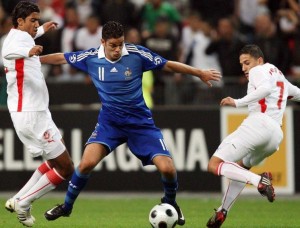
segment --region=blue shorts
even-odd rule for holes
[[[131,117],[129,121],[124,118],[122,122],[120,121],[114,121],[112,116],[101,115],[100,113],[98,122],[96,125],[95,129],[86,144],[94,143],[98,143],[103,145],[107,147],[110,153],[121,144],[126,143],[133,154],[138,158],[139,158],[144,166],[147,165],[153,164],[152,160],[155,156],[162,155],[172,157],[166,146],[163,139],[163,136],[160,130],[156,127],[152,118],[147,116]]]

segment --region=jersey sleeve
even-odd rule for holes
[[[300,102],[300,89],[296,86],[292,85],[289,81],[285,80],[287,81],[288,91],[288,99],[291,99],[289,100]]]
[[[31,50],[32,44],[29,39],[33,39],[27,36],[27,34],[21,34],[23,35],[15,36],[17,38],[9,42],[8,46],[4,47],[3,48],[2,54],[4,59],[10,60],[17,59],[28,58],[29,56],[29,51]]]
[[[36,39],[41,36],[45,33],[43,26],[39,26],[37,32],[36,36],[33,38]]]
[[[89,53],[95,50],[94,48],[91,49],[82,51],[74,52],[64,53],[64,56],[67,62],[74,67],[83,71],[87,73],[88,71],[86,61],[88,59]]]
[[[268,76],[266,72],[261,69],[260,67],[255,67],[257,68],[252,68],[250,72],[249,73],[249,82],[255,89],[254,91],[248,94],[244,97],[240,99],[236,99],[234,100],[236,105],[236,107],[241,107],[246,106],[252,103],[257,102],[272,93],[272,86],[275,82],[272,77]]]
[[[257,102],[263,98],[268,96],[271,92],[271,91],[263,87],[261,87],[250,93],[248,94],[244,97],[240,99],[234,99],[234,101],[236,105],[236,107],[243,107],[249,105],[249,104]]]
[[[161,69],[166,64],[167,60],[159,55],[153,52],[147,48],[142,46],[137,46],[139,55],[142,59],[143,65],[143,71],[146,71],[154,69]]]

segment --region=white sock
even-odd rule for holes
[[[218,209],[219,212],[223,207],[226,211],[229,211],[232,206],[239,195],[246,185],[247,184],[243,182],[239,182],[237,181],[231,180],[229,183],[227,190],[223,197],[222,204]]]
[[[228,179],[237,181],[242,182],[247,184],[251,184],[257,187],[259,182],[261,178],[262,177],[256,174],[255,174],[248,170],[243,168],[236,163],[230,162],[223,162],[219,165],[218,170],[218,175],[221,175],[227,177]]]
[[[31,189],[39,180],[43,175],[51,169],[47,162],[44,162],[37,168],[31,177],[18,193],[13,196],[14,199],[18,198],[27,193],[29,189]]]
[[[20,197],[18,202],[20,206],[21,207],[25,208],[29,207],[32,202],[37,199],[44,195],[50,191],[56,188],[56,186],[65,180],[65,179],[56,172],[54,168],[43,175],[35,185],[25,194]]]

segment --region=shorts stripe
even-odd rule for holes
[[[166,150],[166,147],[164,143],[163,139],[159,139],[160,142],[163,148],[163,150]]]

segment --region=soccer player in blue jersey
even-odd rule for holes
[[[220,72],[213,70],[207,70],[203,71],[181,63],[167,60],[144,47],[136,45],[124,43],[124,29],[122,25],[116,22],[110,21],[103,26],[101,43],[100,47],[78,52],[66,53],[57,53],[39,57],[42,63],[53,64],[69,64],[89,74],[98,92],[102,105],[94,132],[91,135],[86,144],[82,159],[79,165],[74,172],[68,187],[64,204],[59,205],[45,212],[45,216],[47,220],[54,220],[62,216],[70,216],[74,203],[79,194],[86,184],[93,169],[100,161],[117,147],[126,142],[132,153],[145,165],[149,165],[154,164],[161,174],[161,178],[164,189],[164,196],[160,202],[172,204],[179,214],[178,225],[185,225],[185,219],[181,210],[176,202],[176,195],[178,184],[176,170],[171,155],[166,146],[161,131],[155,126],[151,112],[147,107],[143,98],[142,89],[142,72],[154,69],[158,69],[197,76],[211,87],[210,80],[219,81],[221,77]]]

